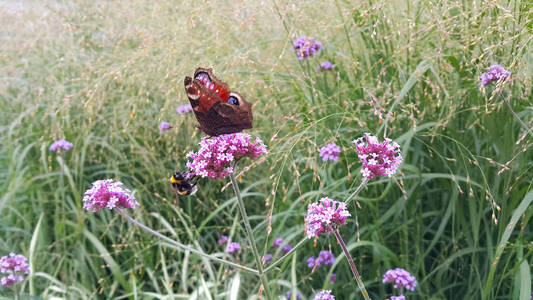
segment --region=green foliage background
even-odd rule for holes
[[[253,266],[251,251],[245,248],[238,257],[229,257],[216,242],[221,233],[245,245],[246,241],[232,189],[222,190],[227,181],[202,181],[196,196],[176,199],[167,182],[171,173],[186,166],[185,154],[196,149],[200,138],[193,115],[176,115],[175,108],[188,102],[181,81],[199,66],[214,67],[217,76],[254,103],[254,129],[249,131],[269,144],[269,154],[239,178],[261,253],[282,254],[269,245],[278,236],[293,245],[303,237],[305,204],[326,196],[339,200],[346,199],[360,182],[359,163],[351,141],[366,132],[393,138],[401,144],[404,162],[396,178],[373,180],[349,209],[354,217],[342,231],[373,300],[393,296],[392,287],[380,283],[384,271],[402,266],[418,278],[418,289],[405,295],[410,299],[529,299],[531,292],[532,231],[532,141],[491,88],[484,91],[477,88],[478,77],[490,64],[501,63],[513,74],[502,90],[522,119],[533,127],[532,76],[533,72],[532,33],[533,6],[527,1],[282,1],[71,1],[20,2],[0,1],[0,193],[0,256],[13,251],[30,256],[33,271],[23,286],[25,295],[71,299],[195,299],[257,298],[259,279],[172,248],[139,230],[111,211],[92,214],[82,211],[82,195],[95,179],[116,178],[135,190],[141,206],[132,213],[135,218],[173,238],[207,252]],[[322,288],[332,289],[338,299],[362,299],[334,237],[321,237],[315,246],[309,241],[270,275],[274,292],[281,297],[294,286],[306,299]],[[313,36],[325,45],[318,57],[298,62],[292,48],[292,40],[301,35]],[[304,260],[328,248],[339,258],[334,266],[311,273]],[[341,146],[342,152],[338,163],[322,163],[317,150],[331,141]],[[50,144],[62,137],[74,143],[74,149],[61,155],[46,150]],[[316,66],[327,59],[336,66],[333,72],[316,72]],[[168,120],[174,128],[160,136],[159,122]],[[327,273],[337,273],[337,283],[328,284]],[[6,299],[13,297],[10,289],[0,289]]]

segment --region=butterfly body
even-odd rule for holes
[[[213,136],[239,132],[253,127],[252,104],[248,102],[238,93],[230,90],[228,84],[216,78],[213,74],[211,69],[197,68],[193,78],[187,76],[184,81],[185,90],[199,124],[198,128],[208,135]]]

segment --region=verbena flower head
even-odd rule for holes
[[[415,277],[405,270],[401,268],[398,268],[389,270],[384,274],[382,283],[394,283],[394,288],[399,288],[401,287],[414,292],[415,287],[417,286],[417,282]]]
[[[336,201],[326,197],[321,199],[318,203],[313,203],[308,205],[306,220],[306,232],[308,239],[317,236],[321,233],[333,232],[339,225],[346,225],[346,218],[351,216],[346,207],[346,203]]]
[[[494,82],[502,81],[506,79],[511,75],[510,71],[507,71],[503,66],[496,64],[491,66],[486,69],[489,72],[483,73],[480,76],[480,80],[479,86],[485,86]]]
[[[230,242],[232,243],[229,243],[226,249],[226,252],[230,254],[240,250],[241,249],[241,245],[239,243],[235,242]]]
[[[29,266],[27,262],[27,258],[23,255],[19,254],[11,253],[7,255],[0,258],[0,273],[9,275],[0,278],[0,285],[7,286],[12,286],[14,283],[22,281],[24,279],[22,275],[29,274]]]
[[[406,300],[405,296],[403,295],[399,295],[401,296],[392,296],[386,300]]]
[[[335,262],[335,258],[333,254],[330,251],[326,250],[321,250],[319,256],[317,259],[317,262],[318,266],[325,265],[331,265]]]
[[[268,253],[264,256],[263,260],[265,263],[271,261],[273,257],[273,255]]]
[[[277,247],[279,247],[283,242],[283,238],[277,238],[273,241],[272,246]]]
[[[308,57],[316,55],[322,48],[322,44],[318,41],[311,37],[303,36],[302,36],[293,41],[293,45],[299,60],[303,60],[308,58]]]
[[[191,175],[196,175],[213,179],[224,178],[229,174],[233,172],[233,168],[231,166],[232,162],[236,161],[243,157],[247,157],[254,159],[262,154],[267,153],[266,147],[259,137],[252,143],[252,138],[249,134],[241,133],[235,133],[203,138],[199,144],[200,148],[197,153],[191,152],[186,156],[193,161],[188,162],[187,166],[191,171]]]
[[[331,62],[327,61],[323,61],[325,62],[321,62],[318,68],[320,70],[333,70],[334,66]]]
[[[287,244],[281,249],[285,252],[288,252],[292,250],[292,246],[288,244]]]
[[[54,142],[50,145],[49,150],[50,151],[56,152],[60,149],[62,149],[66,151],[70,150],[73,146],[73,144],[64,139],[62,139]]]
[[[286,294],[287,299],[291,299],[292,293],[291,291],[288,291]],[[301,299],[301,297],[299,293],[297,291],[296,295],[296,299]]]
[[[338,160],[341,149],[340,147],[333,143],[327,144],[329,145],[324,146],[320,149],[320,153],[319,155],[322,159],[324,161],[330,160],[335,162]]]
[[[181,115],[182,114],[184,114],[189,113],[193,111],[191,104],[182,104],[184,105],[180,105],[176,110],[177,113]]]
[[[385,142],[379,143],[378,138],[366,132],[364,136],[353,141],[355,145],[359,157],[362,162],[361,172],[364,178],[368,180],[381,176],[386,176],[390,177],[396,173],[398,167],[401,163],[403,159],[400,150],[399,144],[389,139],[385,139]]]
[[[309,257],[306,261],[307,265],[309,268],[313,268],[317,263],[317,261],[315,257]]]
[[[228,237],[225,235],[221,235],[218,241],[218,244],[221,245],[225,244],[228,240]]]
[[[318,292],[313,299],[316,300],[333,300],[335,299],[334,295],[331,294],[331,290],[323,290],[319,292]]]
[[[337,277],[336,273],[332,273],[330,277],[330,283],[335,283],[337,279]]]
[[[85,192],[83,200],[84,206],[83,206],[87,211],[98,212],[105,207],[111,210],[116,207],[119,208],[134,208],[140,204],[135,200],[134,193],[129,190],[122,187],[123,183],[119,181],[115,181],[111,179],[107,179],[105,180],[100,180],[93,182],[92,187]]]
[[[162,134],[170,129],[170,123],[168,122],[161,122],[159,128],[160,134]]]

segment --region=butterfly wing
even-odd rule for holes
[[[239,132],[253,127],[252,104],[248,102],[239,94],[235,92],[230,92],[228,85],[215,77],[212,73],[212,69],[198,68],[195,72],[195,78],[186,77],[184,83],[188,97],[196,117],[200,125],[198,128],[210,136]]]

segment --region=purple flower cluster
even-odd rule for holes
[[[290,244],[286,244],[282,249],[284,253],[285,252],[286,253],[292,250],[292,246]]]
[[[323,290],[319,292],[318,292],[313,299],[314,300],[333,300],[335,299],[334,295],[331,294],[331,290]]]
[[[50,151],[56,152],[60,149],[62,149],[66,151],[70,150],[73,146],[73,144],[64,139],[62,139],[54,142],[50,145],[49,150]]]
[[[403,295],[399,295],[401,296],[392,296],[386,300],[406,300],[405,296]]]
[[[481,86],[485,86],[492,83],[493,82],[503,81],[509,77],[511,73],[504,68],[503,66],[496,64],[497,65],[493,65],[486,69],[488,72],[481,74],[480,77],[481,82],[477,85]]]
[[[273,247],[277,247],[281,246],[281,245],[283,242],[283,238],[277,238],[273,241],[272,245]]]
[[[313,257],[309,257],[306,262],[309,268],[312,268],[316,266],[319,267],[324,266],[331,265],[335,262],[335,258],[333,254],[330,251],[326,250],[322,250],[317,258]]]
[[[218,241],[218,244],[221,245],[226,244],[224,243],[228,242],[228,237],[225,235],[221,235]]]
[[[273,256],[273,255],[268,253],[263,257],[263,261],[264,263],[269,262],[272,260]]]
[[[401,268],[398,268],[389,270],[384,274],[382,283],[394,283],[394,288],[404,288],[413,292],[417,284],[416,278],[409,273],[405,270]]]
[[[176,110],[177,113],[181,115],[182,114],[184,114],[192,112],[193,110],[192,106],[189,104],[182,104],[184,105],[180,105]]]
[[[29,266],[27,262],[27,258],[23,255],[19,254],[11,253],[7,257],[7,255],[0,258],[0,273],[9,275],[0,278],[0,285],[7,286],[11,286],[17,282],[23,281],[23,275],[28,274],[29,272]]]
[[[334,65],[331,62],[327,61],[323,61],[325,62],[321,62],[317,69],[320,70],[332,70],[334,69]]]
[[[170,130],[171,126],[170,128],[170,123],[168,122],[161,122],[159,128],[160,134],[162,134],[167,131]]]
[[[291,291],[288,291],[286,294],[287,299],[291,299],[292,293]],[[296,295],[296,299],[301,299],[301,297],[299,293],[297,291]]]
[[[293,44],[294,48],[299,60],[303,60],[308,58],[308,57],[316,55],[322,48],[322,44],[318,41],[311,37],[303,36],[302,36],[294,40]]]
[[[317,236],[321,233],[333,232],[338,225],[346,225],[346,221],[347,217],[351,216],[346,208],[346,204],[343,202],[339,202],[329,198],[325,197],[320,199],[320,203],[313,203],[308,205],[307,215],[305,219],[306,223],[306,234],[308,238],[311,238]]]
[[[230,254],[240,250],[241,249],[241,245],[239,243],[235,242],[230,242],[232,243],[229,243],[226,249],[226,252]]]
[[[85,210],[94,212],[98,212],[105,207],[111,210],[116,207],[121,208],[134,208],[140,204],[135,200],[134,193],[129,190],[122,187],[123,183],[119,181],[115,181],[111,179],[107,179],[105,180],[100,180],[93,182],[92,187],[85,192],[83,200]]]
[[[340,147],[333,143],[330,143],[320,149],[320,153],[319,155],[322,159],[324,161],[330,160],[335,162],[338,160],[341,149]]]
[[[363,164],[362,167],[361,172],[364,178],[368,180],[381,176],[385,176],[386,175],[390,177],[395,174],[398,167],[402,161],[402,156],[400,150],[400,146],[395,142],[390,139],[385,139],[385,141],[380,144],[377,138],[366,132],[364,136],[352,142],[355,144],[358,155]]]
[[[262,154],[267,153],[266,147],[260,138],[256,138],[256,142],[252,142],[250,134],[240,133],[233,133],[207,138],[203,138],[199,144],[200,148],[197,153],[191,152],[186,156],[194,161],[187,163],[187,167],[191,170],[192,175],[212,178],[210,179],[224,178],[229,174],[233,172],[233,168],[230,166],[232,162],[236,161],[243,157],[249,157],[253,160]]]

